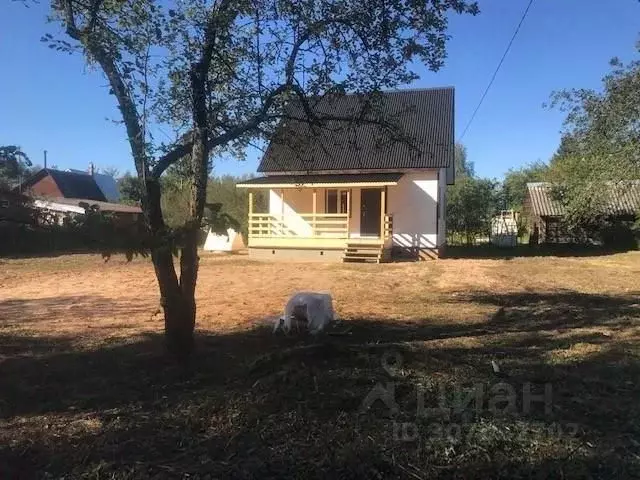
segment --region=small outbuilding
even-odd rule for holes
[[[577,242],[580,240],[573,237],[565,222],[565,208],[561,201],[555,198],[552,193],[552,184],[544,182],[527,183],[527,194],[523,207],[523,212],[528,221],[529,230],[538,243],[570,243]],[[640,180],[622,182],[607,182],[605,195],[601,201],[600,210],[605,212],[610,219],[633,221],[637,219],[640,208]]]
[[[246,248],[242,234],[229,227],[226,235],[215,234],[212,230],[209,230],[203,249],[206,251],[219,252],[236,252]]]
[[[503,210],[492,218],[491,225],[491,243],[500,247],[513,247],[517,246],[518,230],[518,212],[511,210]]]

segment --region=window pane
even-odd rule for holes
[[[327,190],[327,209],[326,213],[338,213],[337,209],[338,205],[337,200],[337,190]]]
[[[348,212],[348,208],[347,204],[348,198],[347,191],[341,191],[340,194],[340,213],[346,213]]]

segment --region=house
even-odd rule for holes
[[[65,217],[86,213],[82,204],[97,205],[101,211],[110,213],[120,219],[122,223],[133,223],[138,220],[142,212],[140,207],[114,203],[113,199],[120,198],[113,193],[118,188],[113,178],[107,175],[83,172],[78,170],[66,171],[45,168],[40,170],[24,182],[18,187],[19,191],[32,197],[34,207],[49,214],[48,216],[61,225]]]
[[[32,200],[28,197],[17,192],[0,188],[0,226],[5,222],[10,222],[18,224],[33,224],[35,221],[35,212],[32,206]]]
[[[453,183],[454,153],[454,92],[453,87],[385,92],[376,97],[366,116],[360,113],[368,103],[367,98],[354,94],[326,97],[313,104],[313,113],[326,121],[316,126],[300,120],[301,106],[293,104],[288,107],[288,119],[281,123],[257,169],[263,176],[242,182],[236,187],[249,189],[248,244],[250,255],[261,258],[301,258],[328,261],[379,261],[404,256],[423,259],[436,257],[442,253],[446,242],[445,208],[447,184]],[[253,194],[257,190],[268,196],[268,211],[254,212]],[[358,121],[344,122],[357,115],[361,115]]]
[[[20,191],[34,197],[75,198],[106,202],[107,198],[96,182],[93,175],[84,172],[76,171],[62,171],[54,169],[43,168],[30,177],[20,185]]]
[[[67,172],[77,173],[87,175],[91,175],[100,190],[108,202],[115,203],[120,203],[120,194],[118,186],[113,176],[106,174],[94,172],[93,164],[91,164],[89,172],[73,169],[68,169]]]
[[[142,212],[140,207],[122,204],[118,204],[107,202],[93,201],[85,199],[57,197],[59,198],[39,198],[33,199],[33,206],[38,209],[49,213],[61,223],[64,217],[80,214],[85,215],[85,205],[97,206],[101,212],[109,213],[115,217],[121,219],[121,223],[133,223],[138,219]]]
[[[540,182],[527,183],[527,190],[523,208],[523,214],[526,218],[530,232],[538,231],[538,243],[571,243],[577,241],[571,234],[564,223],[565,209],[563,204],[552,195],[552,183]],[[602,210],[611,217],[626,220],[632,220],[636,218],[640,208],[640,180],[627,182],[615,183],[609,183]]]

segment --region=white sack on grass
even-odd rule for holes
[[[332,298],[329,293],[301,292],[293,295],[286,304],[284,315],[277,320],[274,329],[274,333],[281,329],[287,334],[294,330],[306,330],[313,335],[317,334],[323,331],[330,322],[335,320],[335,316],[333,308]]]

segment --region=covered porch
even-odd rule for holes
[[[347,175],[293,175],[271,176],[254,179],[238,184],[238,188],[249,188],[248,248],[253,249],[271,249],[271,255],[276,255],[275,249],[286,249],[306,252],[306,256],[337,257],[364,257],[375,254],[380,261],[384,256],[384,250],[390,248],[393,230],[393,217],[387,211],[389,189],[395,187],[402,174],[351,174]],[[256,211],[254,196],[255,190],[262,190],[269,196],[266,211]]]

